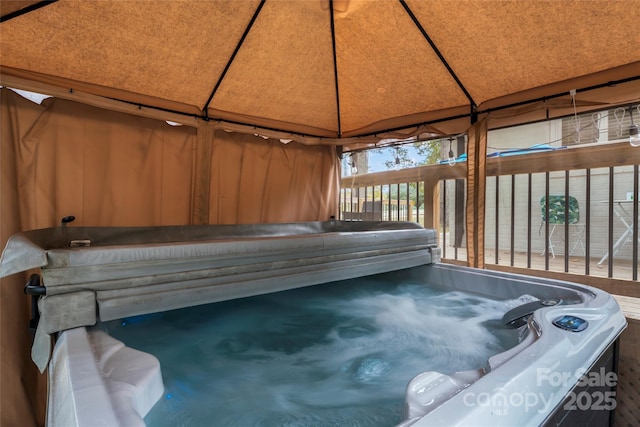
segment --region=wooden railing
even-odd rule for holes
[[[640,150],[622,142],[564,149],[516,156],[487,158],[486,164],[485,257],[488,264],[484,267],[520,272],[538,268],[538,275],[575,280],[587,276],[592,284],[632,296],[640,296],[638,282],[638,166],[640,162]],[[390,220],[411,220],[440,231],[445,262],[466,263],[460,227],[464,226],[464,203],[466,192],[466,162],[453,165],[435,165],[345,177],[341,181],[340,204],[340,218],[345,219],[363,206],[377,203],[389,206],[412,206],[408,217],[398,216]],[[545,216],[540,205],[541,197],[577,195],[581,203],[580,222],[556,228],[551,223],[542,221]],[[619,215],[617,201],[633,199],[625,203],[626,220]],[[577,257],[572,253],[575,248],[584,248]],[[542,260],[544,267],[534,265]],[[635,286],[630,290],[629,279]]]

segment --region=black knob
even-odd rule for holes
[[[66,224],[71,222],[75,220],[76,219],[75,216],[65,216],[67,217],[63,217],[61,221],[62,224]]]

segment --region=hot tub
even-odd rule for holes
[[[415,281],[446,290],[467,292],[499,301],[528,297],[526,302],[502,314],[502,322],[511,326],[522,336],[517,345],[491,356],[480,366],[458,372],[423,371],[408,382],[404,395],[405,409],[400,425],[531,425],[572,423],[606,425],[615,407],[616,342],[626,322],[615,300],[605,292],[577,284],[440,264],[435,232],[410,223],[346,222],[329,221],[312,223],[249,225],[129,228],[61,227],[18,234],[10,239],[2,255],[2,276],[39,267],[43,278],[33,275],[29,291],[39,295],[40,320],[34,346],[34,360],[43,369],[49,361],[48,335],[57,337],[50,364],[49,425],[144,425],[143,419],[164,392],[160,364],[154,356],[131,349],[93,325],[117,319],[395,271]]]

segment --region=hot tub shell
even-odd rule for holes
[[[436,232],[412,223],[326,221],[313,223],[207,226],[115,228],[107,227],[61,227],[21,233],[9,239],[0,264],[0,276],[40,267],[44,294],[39,300],[40,320],[33,353],[36,362],[43,370],[49,359],[47,335],[58,335],[49,371],[50,381],[48,425],[93,425],[100,420],[105,425],[143,425],[143,418],[163,392],[162,380],[157,359],[128,348],[96,328],[86,328],[103,321],[392,271],[399,271],[444,289],[465,291],[500,300],[529,295],[542,300],[561,300],[562,304],[541,308],[526,317],[524,339],[516,347],[489,359],[484,367],[451,375],[428,371],[419,375],[407,386],[407,418],[401,426],[440,425],[540,425],[547,422],[567,420],[564,401],[581,379],[577,373],[602,365],[615,370],[615,343],[626,322],[614,298],[602,291],[578,284],[441,264]],[[589,327],[583,332],[569,332],[552,325],[555,319],[566,314],[589,321]],[[480,396],[488,398],[506,397],[485,405]],[[531,399],[525,403],[513,400],[513,395]],[[556,374],[565,375],[563,382],[551,381]]]
[[[433,265],[409,270],[408,274],[417,275],[425,282],[452,290],[460,290],[498,299],[512,299],[522,295],[530,295],[542,300],[562,300],[563,303],[539,309],[527,317],[525,338],[515,347],[490,358],[478,377],[464,371],[450,377],[428,372],[426,378],[416,377],[407,387],[407,420],[401,426],[449,425],[512,426],[566,425],[599,426],[612,424],[615,405],[595,405],[602,392],[615,399],[617,377],[610,379],[611,374],[616,375],[617,363],[617,339],[626,326],[626,321],[615,299],[607,293],[595,288],[568,282],[456,266],[438,263]],[[580,333],[557,328],[552,321],[565,315],[576,316],[589,322],[588,328]],[[592,404],[579,406],[567,401],[582,396],[592,399]],[[597,383],[593,389],[581,387],[591,377]]]

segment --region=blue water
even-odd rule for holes
[[[394,274],[375,276],[109,322],[104,325],[110,334],[130,346],[155,355],[161,363],[166,393],[144,420],[149,427],[179,426],[392,426],[402,421],[405,389],[408,382],[420,372],[431,370],[447,373],[484,367],[488,358],[518,343],[517,331],[501,327],[499,320],[506,311],[526,301],[497,301],[459,292],[445,292],[420,284],[397,280]]]

